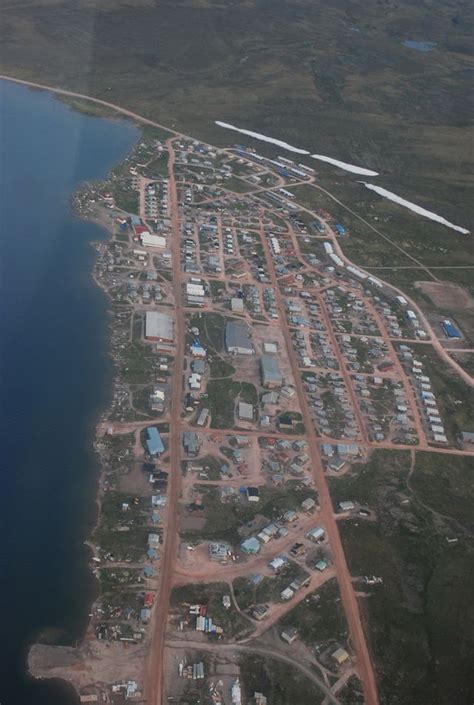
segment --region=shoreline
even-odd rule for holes
[[[100,440],[104,435],[104,425],[108,422],[113,409],[110,399],[106,407],[95,411],[90,440],[89,449],[96,459],[98,469],[95,494],[93,500],[96,510],[96,519],[87,529],[87,537],[81,543],[87,550],[87,567],[94,579],[96,587],[96,595],[89,604],[89,613],[85,625],[74,646],[40,640],[42,636],[48,634],[48,628],[43,629],[27,647],[26,664],[27,676],[39,681],[50,680],[66,683],[80,696],[82,688],[90,686],[90,678],[83,679],[84,674],[88,672],[87,665],[102,658],[100,646],[93,628],[93,616],[101,597],[100,583],[98,579],[98,549],[93,539],[101,523],[104,493],[106,489],[104,460],[99,448]],[[114,232],[105,206],[96,204],[94,212],[87,214],[81,213],[77,206],[77,199],[84,190],[100,188],[136,149],[136,145],[123,159],[111,168],[103,180],[84,182],[70,196],[70,213],[74,218],[97,225],[104,234],[104,240],[90,240],[89,245],[94,251],[93,265],[89,273],[91,280],[105,295],[109,304],[113,304],[113,298],[108,288],[99,276],[99,259],[113,238]],[[125,664],[122,654],[116,653],[113,660],[117,662],[116,672],[114,680],[120,681],[125,665],[129,664],[131,656],[140,660],[148,653],[147,640],[137,646],[133,655],[133,645],[128,646]],[[106,324],[107,332],[107,355],[112,360],[113,368],[109,383],[111,398],[114,386],[120,379],[116,358],[112,350],[113,336],[113,324],[110,319]],[[121,647],[121,643],[106,645],[117,652]],[[113,309],[109,306],[106,311],[107,317],[113,318]],[[102,679],[94,676],[96,683],[101,683]],[[76,107],[70,106],[72,110],[78,111]],[[137,677],[143,679],[140,672]]]

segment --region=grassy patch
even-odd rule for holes
[[[186,612],[189,605],[199,604],[207,606],[207,615],[212,618],[213,622],[223,628],[224,632],[224,637],[234,637],[248,630],[250,622],[238,612],[233,603],[229,609],[225,609],[223,605],[223,595],[230,595],[229,587],[226,582],[194,585],[187,585],[173,588],[171,595],[171,605],[174,607],[184,607]]]
[[[272,705],[288,705],[294,703],[300,705],[317,705],[322,702],[323,696],[317,686],[296,668],[286,663],[281,661],[263,657],[257,654],[243,654],[240,659],[241,677],[245,694],[249,699],[255,691],[264,693]]]
[[[474,597],[468,586],[472,581],[474,573],[474,553],[470,540],[457,531],[453,522],[443,520],[412,499],[406,482],[411,462],[408,453],[376,451],[369,462],[349,475],[330,481],[333,500],[352,499],[368,503],[376,513],[379,522],[367,522],[357,518],[341,523],[340,530],[351,572],[355,577],[373,574],[383,577],[383,586],[374,589],[369,598],[361,602],[379,677],[383,698],[394,705],[446,703],[450,702],[467,703],[471,699],[474,685],[468,657],[474,647]],[[437,507],[445,500],[452,517],[460,521],[464,516],[465,502],[457,503],[455,495],[448,496],[454,483],[458,494],[461,490],[456,481],[445,482],[435,479],[431,493],[425,498],[420,492],[420,498]],[[420,478],[426,490],[431,472],[436,475],[437,459],[431,470],[424,465],[434,461],[422,456]],[[457,482],[465,481],[465,471],[459,468]],[[449,544],[447,538],[458,538],[457,543]],[[437,488],[443,496],[437,499]],[[416,471],[413,479],[416,490]]]
[[[279,627],[283,628],[291,626],[297,626],[301,638],[309,647],[334,641],[342,643],[346,641],[348,633],[348,629],[340,597],[338,585],[335,579],[331,579],[315,592],[309,595],[279,621]]]

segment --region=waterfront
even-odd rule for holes
[[[63,705],[77,701],[69,686],[31,681],[25,674],[26,646],[46,629],[63,643],[74,642],[84,629],[94,589],[83,543],[95,518],[94,498],[97,484],[97,464],[91,451],[96,417],[107,403],[112,367],[107,354],[107,299],[91,280],[94,252],[89,243],[105,236],[98,227],[71,217],[69,199],[77,185],[83,180],[102,178],[114,163],[124,157],[136,138],[138,132],[128,123],[88,117],[74,112],[51,95],[1,81],[0,85],[1,127],[0,194],[1,235],[0,334],[2,338],[0,380],[2,457],[0,471],[2,656],[1,661],[0,696],[1,705]]]

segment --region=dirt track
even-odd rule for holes
[[[169,448],[170,452],[170,479],[168,493],[168,506],[164,528],[164,550],[160,566],[159,609],[154,610],[153,634],[149,658],[149,673],[147,698],[151,705],[161,705],[163,694],[163,652],[174,567],[177,551],[178,529],[178,504],[181,486],[181,428],[180,421],[182,386],[182,373],[184,361],[185,341],[184,321],[181,303],[180,254],[180,241],[177,194],[174,176],[174,151],[171,139],[166,143],[169,151],[169,202],[172,230],[173,284],[175,299],[175,328],[176,350],[171,400]]]
[[[286,343],[288,356],[291,363],[308,443],[308,451],[311,457],[314,479],[319,492],[320,502],[320,521],[325,528],[333,551],[333,559],[343,603],[356,656],[359,673],[363,686],[366,705],[378,705],[378,693],[373,669],[360,618],[356,596],[355,596],[338,529],[334,516],[331,498],[325,477],[313,422],[298,367],[298,362],[293,348],[290,331],[288,327],[283,299],[278,284],[273,261],[266,236],[262,224],[261,229],[261,239],[269,269],[270,277],[276,296],[277,306]]]

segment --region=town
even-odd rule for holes
[[[350,575],[339,535],[342,522],[377,522],[375,508],[349,495],[334,502],[328,486],[367,462],[375,449],[474,454],[472,428],[455,434],[443,414],[427,348],[450,359],[443,340],[462,340],[462,333],[451,320],[429,320],[406,295],[348,260],[343,249],[351,231],[322,208],[311,210],[298,202],[298,185],[318,185],[316,170],[281,156],[269,158],[242,144],[220,149],[191,139],[151,130],[105,183],[88,185],[76,197],[75,212],[104,224],[112,237],[97,244],[96,280],[110,296],[112,352],[117,368],[111,404],[99,426],[96,448],[102,463],[99,522],[90,543],[100,594],[93,607],[87,643],[96,662],[74,676],[82,702],[156,702],[157,692],[164,692],[163,702],[226,705],[272,705],[272,687],[287,688],[293,702],[362,703],[370,685],[370,663],[354,592],[370,595],[385,588],[375,562],[371,575]]]

